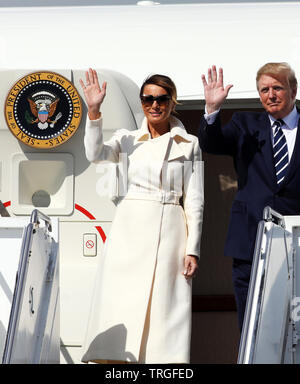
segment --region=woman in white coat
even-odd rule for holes
[[[88,109],[88,115],[84,141],[87,159],[92,162],[110,161],[118,164],[120,154],[126,155],[128,166],[127,172],[128,186],[118,205],[105,248],[105,254],[102,258],[99,275],[97,279],[82,361],[102,362],[175,363],[188,363],[190,355],[192,278],[196,272],[200,249],[200,241],[203,211],[203,185],[201,155],[197,138],[187,133],[181,122],[173,115],[176,103],[176,88],[169,76],[153,75],[145,81],[141,89],[140,96],[145,117],[140,129],[131,131],[122,129],[116,132],[109,141],[103,143],[101,107],[106,91],[106,82],[100,87],[96,71],[90,69],[86,73],[86,82],[80,80]]]

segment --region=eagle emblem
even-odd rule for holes
[[[62,113],[60,111],[53,120],[51,119],[54,115],[57,107],[57,105],[60,99],[52,93],[46,91],[42,91],[36,93],[32,95],[27,99],[29,103],[31,112],[34,117],[30,116],[29,112],[26,110],[25,117],[27,122],[31,124],[37,123],[38,128],[42,130],[47,129],[50,123],[50,127],[53,128],[57,121],[62,117]]]

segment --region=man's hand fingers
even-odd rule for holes
[[[207,86],[207,82],[205,76],[206,75],[203,75],[201,76],[203,85],[205,88]]]
[[[219,68],[219,84],[223,86],[223,69],[221,68]]]
[[[229,85],[227,85],[225,89],[226,94],[226,98],[228,96],[229,90],[234,86],[231,84]]]
[[[212,78],[213,82],[217,82],[217,72],[216,67],[214,64],[212,67]]]
[[[210,67],[208,70],[208,76],[207,74],[208,82],[209,83],[213,82],[212,81],[212,71]]]

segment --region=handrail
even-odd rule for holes
[[[285,228],[285,224],[284,217],[280,214],[268,206],[266,206],[263,211],[263,220],[269,222],[269,221],[273,222],[282,227]]]
[[[34,210],[33,210],[31,215],[30,222],[34,224],[39,225],[41,220],[45,221],[45,223],[47,227],[49,232],[52,232],[52,226],[50,217],[46,215],[40,211],[36,209]]]
[[[32,223],[29,223],[25,230],[25,232],[22,241],[20,256],[19,264],[15,288],[12,305],[12,308],[19,308],[23,295],[23,287],[27,272],[28,265],[27,260],[30,253],[30,249],[32,241],[33,225]],[[8,330],[3,356],[3,364],[9,364],[11,358],[12,350],[12,341],[14,337],[16,330],[18,319],[18,312],[12,310],[9,321]]]

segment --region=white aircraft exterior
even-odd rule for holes
[[[213,64],[223,67],[226,82],[235,84],[229,96],[236,99],[257,98],[255,83],[255,74],[259,66],[269,61],[288,61],[296,71],[300,64],[299,23],[300,3],[287,1],[277,2],[266,2],[208,3],[190,4],[185,2],[164,5],[162,0],[160,4],[144,6],[140,5],[55,7],[28,7],[0,8],[0,69],[85,69],[90,66],[109,69],[125,74],[139,86],[149,73],[165,73],[171,76],[178,88],[179,98],[183,100],[196,100],[203,99],[201,76]]]
[[[83,99],[79,79],[84,77],[84,71],[90,67],[98,71],[100,80],[108,80],[108,92],[103,109],[103,115],[107,117],[104,128],[107,139],[118,128],[138,129],[142,114],[138,98],[138,88],[149,74],[156,73],[166,74],[172,78],[177,86],[180,109],[203,110],[204,98],[201,77],[212,64],[223,67],[226,84],[233,83],[225,108],[259,106],[255,77],[257,69],[266,62],[287,61],[295,70],[297,75],[300,70],[300,2],[262,2],[190,3],[166,4],[148,1],[143,1],[128,5],[84,5],[84,0],[78,5],[51,6],[51,1],[48,6],[30,6],[0,7],[0,102],[3,110],[7,95],[13,84],[28,74],[41,71],[58,73],[72,82]],[[52,204],[40,210],[46,214],[59,218],[60,280],[60,321],[61,363],[80,363],[96,269],[114,213],[114,206],[107,196],[99,196],[99,170],[85,159],[83,147],[83,135],[86,109],[83,102],[83,115],[79,129],[67,143],[45,151],[28,147],[15,138],[9,130],[4,115],[0,116],[0,197],[12,217],[22,217],[30,214],[34,207],[31,197],[37,189],[49,191]],[[91,239],[98,243],[94,254],[89,252],[85,244]],[[54,161],[46,179],[40,185],[40,172],[48,173],[48,162]],[[19,164],[27,160],[26,171]]]

